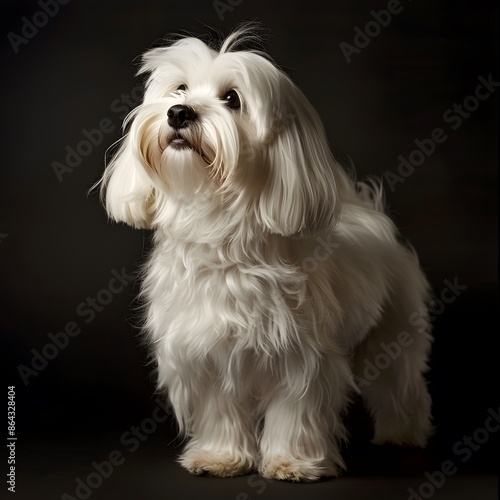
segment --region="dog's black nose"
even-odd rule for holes
[[[168,119],[168,123],[172,128],[177,129],[183,128],[188,126],[194,121],[196,117],[196,113],[191,107],[183,105],[174,105],[169,109],[167,113]]]

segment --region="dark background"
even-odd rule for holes
[[[498,409],[498,324],[496,316],[497,257],[497,195],[498,163],[497,90],[454,131],[443,119],[443,112],[473,94],[481,75],[497,81],[498,20],[495,2],[402,0],[403,11],[347,64],[338,44],[353,43],[355,26],[361,29],[372,19],[370,11],[387,8],[387,1],[222,0],[227,7],[221,19],[212,1],[125,1],[71,0],[15,53],[7,34],[21,35],[24,23],[42,9],[35,1],[1,1],[2,166],[0,170],[0,232],[2,336],[8,353],[6,385],[16,385],[17,419],[17,498],[60,498],[65,493],[75,496],[76,478],[84,479],[116,449],[125,459],[89,498],[297,498],[309,495],[315,498],[408,498],[408,489],[428,480],[422,473],[438,470],[445,458],[459,463],[458,472],[434,493],[436,498],[495,498],[492,474],[497,472],[497,435],[493,435],[463,464],[453,452],[453,445],[483,425],[489,408]],[[253,476],[228,480],[191,477],[174,462],[179,446],[171,418],[150,431],[133,453],[121,437],[134,426],[147,426],[156,406],[152,370],[134,325],[138,281],[132,282],[88,322],[79,305],[108,286],[112,269],[134,274],[149,246],[149,233],[109,223],[96,195],[86,193],[103,172],[106,149],[120,137],[121,116],[137,103],[137,95],[126,97],[142,80],[134,78],[139,54],[171,32],[207,33],[208,26],[227,33],[245,18],[261,20],[268,31],[266,48],[318,108],[335,154],[345,163],[352,161],[360,176],[397,171],[399,154],[408,159],[417,139],[428,138],[436,127],[444,128],[448,137],[408,178],[386,194],[390,211],[403,233],[419,252],[421,263],[438,295],[447,279],[469,287],[435,319],[435,342],[429,375],[437,432],[425,453],[370,447],[370,421],[357,404],[348,417],[352,438],[345,451],[350,470],[344,478],[307,486],[267,482]],[[32,367],[34,351],[39,352],[72,320],[82,329],[56,356],[23,383],[18,366]],[[75,148],[105,118],[109,124],[100,141],[60,183],[54,172],[52,162],[66,163],[67,147]]]

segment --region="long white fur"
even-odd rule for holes
[[[149,74],[144,101],[127,119],[128,133],[102,178],[101,189],[110,218],[138,227],[154,229],[154,248],[145,267],[142,296],[148,307],[144,327],[155,353],[159,387],[167,389],[181,431],[189,438],[180,461],[192,473],[231,476],[257,469],[266,477],[302,481],[338,474],[344,467],[338,444],[347,437],[341,419],[352,394],[360,391],[375,421],[375,441],[424,446],[431,431],[429,398],[424,377],[431,339],[429,329],[410,325],[409,317],[426,306],[429,288],[414,252],[399,243],[394,223],[383,212],[380,189],[373,184],[353,182],[332,156],[320,118],[295,84],[260,52],[238,51],[238,45],[255,36],[250,25],[231,34],[218,52],[197,39],[188,37],[145,53],[140,72]],[[409,332],[412,341],[372,383],[356,385],[356,376],[362,376],[365,363],[381,352],[381,343],[394,342],[401,331]],[[167,110],[178,103],[191,106],[198,116],[194,123],[181,131],[195,149],[174,149],[168,141],[172,131],[167,121]],[[222,98],[228,89],[236,89],[241,100],[241,110],[229,109]],[[328,241],[328,258],[317,259],[314,266],[307,266],[321,242]]]

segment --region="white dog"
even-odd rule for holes
[[[180,428],[188,440],[179,462],[192,473],[228,477],[258,469],[264,477],[306,482],[340,473],[344,466],[338,445],[347,437],[341,420],[352,394],[359,391],[374,419],[375,442],[424,446],[431,432],[430,401],[424,376],[431,340],[426,310],[429,288],[414,252],[399,242],[397,229],[383,210],[381,189],[374,183],[354,183],[331,154],[320,118],[298,87],[260,51],[238,50],[242,43],[255,38],[251,25],[232,33],[217,51],[191,36],[145,53],[140,73],[149,73],[144,100],[127,118],[128,132],[100,182],[109,217],[136,227],[154,229],[154,248],[145,269],[142,296],[147,306],[145,329],[154,351],[159,387],[167,390]],[[363,373],[368,361],[379,369],[368,381]]]

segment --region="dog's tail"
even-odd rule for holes
[[[361,201],[363,203],[380,212],[385,212],[385,198],[382,183],[382,181],[376,177],[369,177],[362,181],[357,181],[355,184],[358,197]]]

